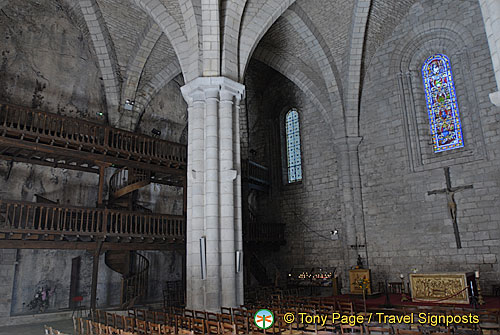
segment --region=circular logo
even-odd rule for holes
[[[270,310],[266,309],[260,309],[255,313],[254,318],[254,322],[256,326],[260,329],[264,330],[268,329],[272,326],[274,322],[274,318],[273,314]]]

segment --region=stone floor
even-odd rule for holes
[[[66,320],[49,322],[45,323],[40,323],[25,325],[14,326],[0,327],[0,335],[44,335],[44,325],[47,325],[66,334],[73,334],[73,323],[71,319]]]

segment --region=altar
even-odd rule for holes
[[[453,303],[458,304],[469,304],[469,294],[476,294],[476,287],[475,276],[473,272],[469,273],[445,273],[423,274],[410,274],[411,296],[413,302]]]

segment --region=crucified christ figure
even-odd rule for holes
[[[451,187],[451,180],[450,176],[449,167],[444,168],[446,183],[446,187],[445,189],[430,191],[429,190],[428,195],[437,194],[446,194],[447,200],[447,204],[449,213],[452,220],[454,231],[456,241],[457,249],[461,249],[461,241],[458,227],[457,218],[457,205],[454,197],[455,193],[467,189],[472,189],[474,185],[470,185],[455,187]]]

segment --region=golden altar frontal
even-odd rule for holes
[[[470,282],[474,280],[474,273],[437,273],[433,274],[410,274],[411,295],[412,301],[417,302],[449,303],[464,304],[469,304],[469,292]]]

